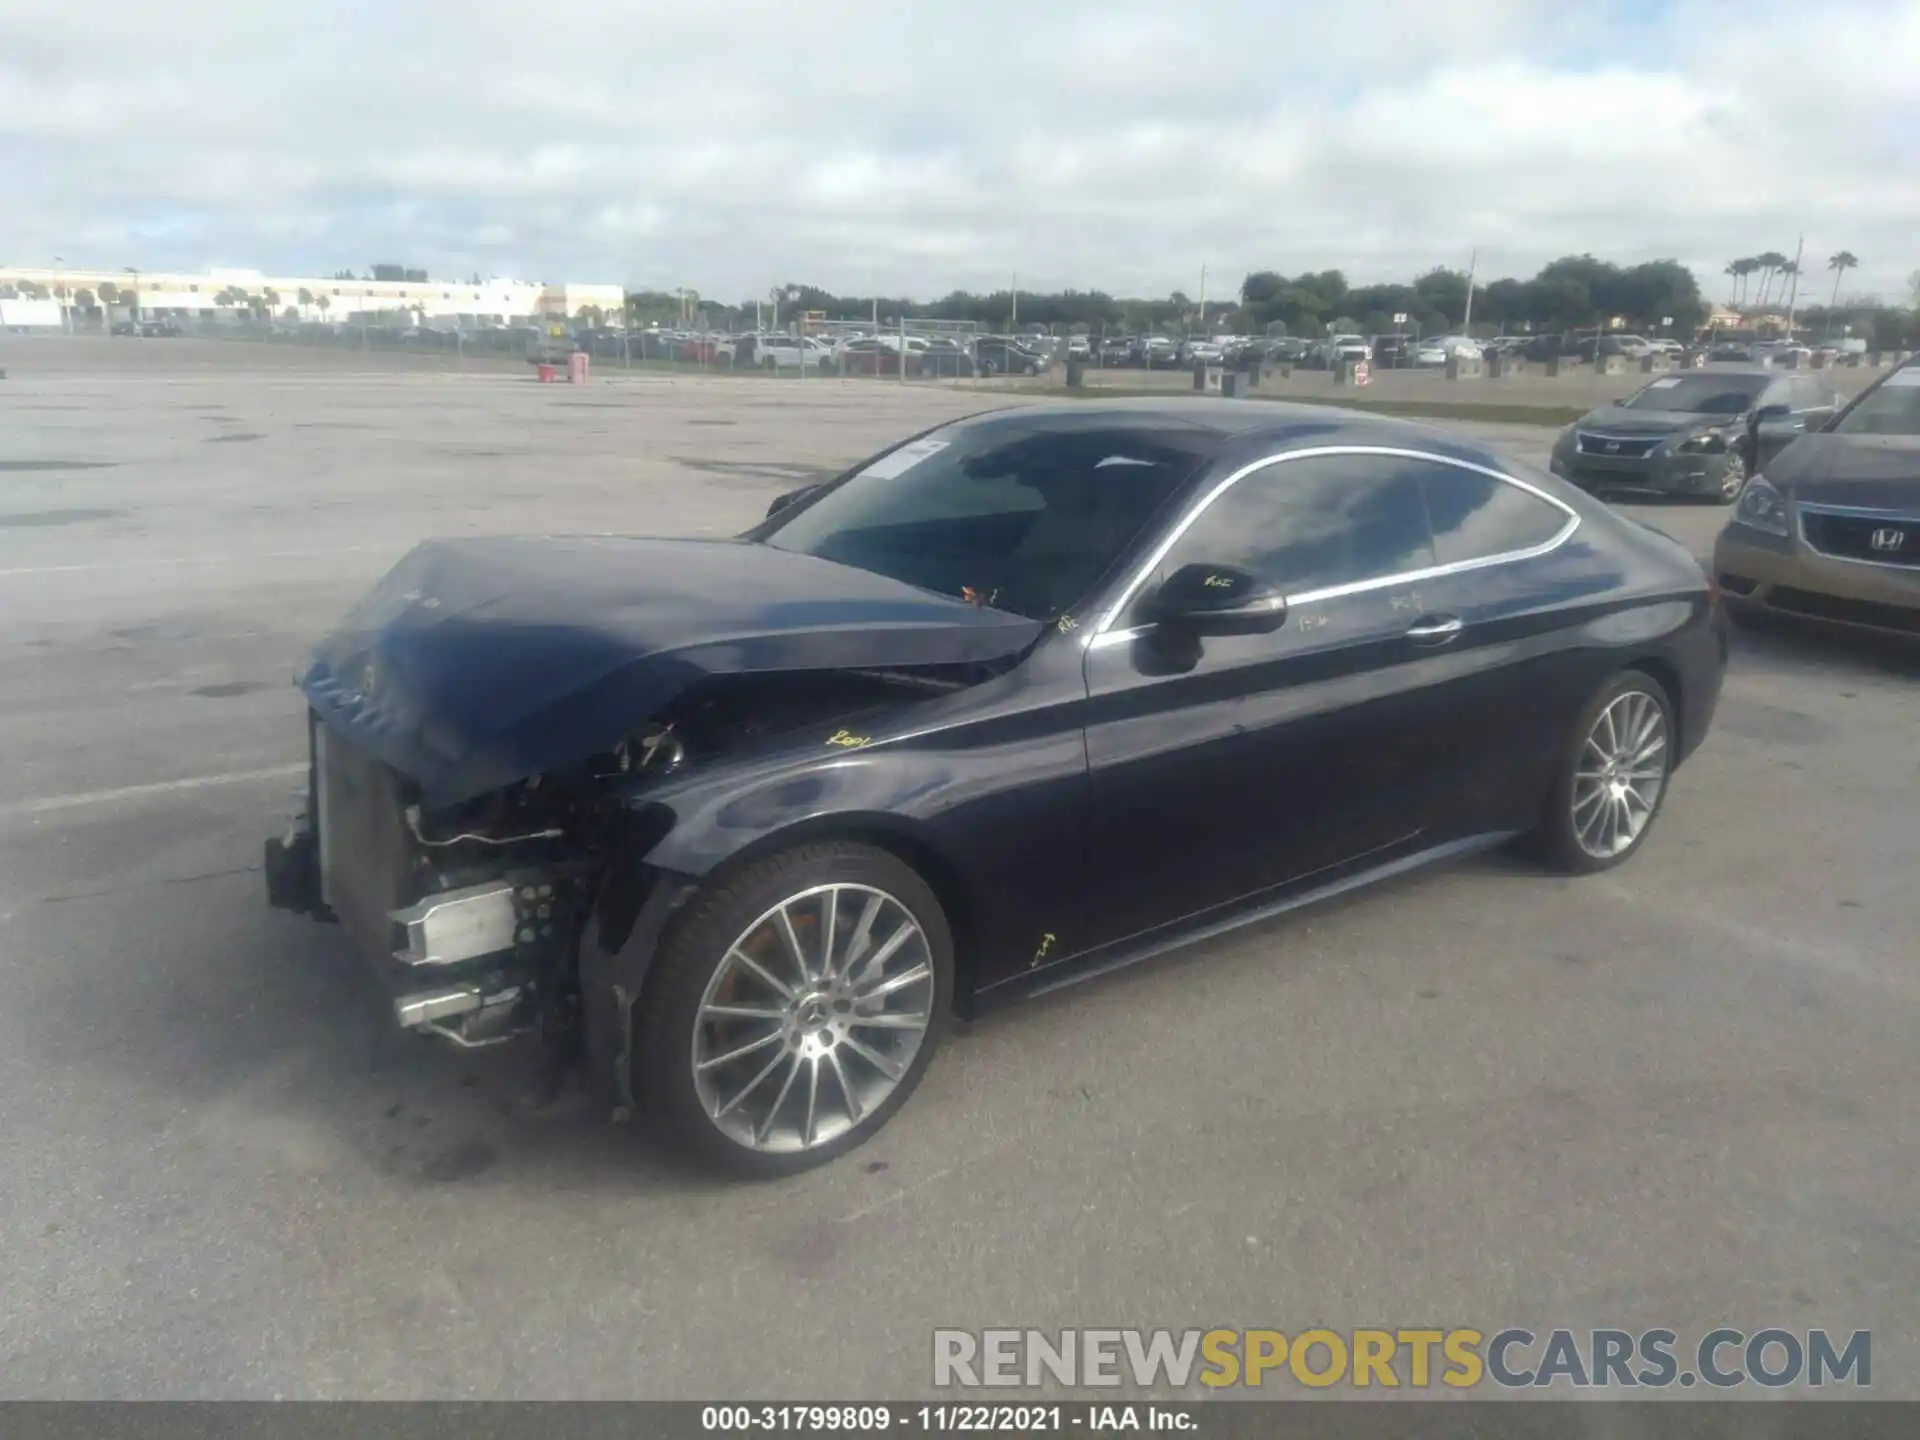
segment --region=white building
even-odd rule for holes
[[[406,317],[432,324],[505,325],[578,318],[583,310],[597,310],[617,320],[624,307],[624,288],[618,285],[569,283],[554,285],[494,277],[481,280],[390,281],[270,275],[254,270],[214,270],[203,274],[69,268],[0,267],[0,295],[47,296],[81,308],[123,313],[135,302],[143,318],[178,319],[262,318],[344,322],[359,317]]]

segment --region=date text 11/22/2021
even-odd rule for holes
[[[865,1405],[716,1405],[701,1408],[701,1429],[706,1434],[729,1435],[788,1432],[883,1434],[893,1432],[930,1435],[996,1433],[1023,1435],[1050,1432],[1104,1433],[1134,1431],[1177,1433],[1196,1431],[1198,1424],[1190,1408],[1152,1404],[1006,1405],[964,1404],[911,1406]]]

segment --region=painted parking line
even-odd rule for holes
[[[37,815],[195,790],[289,778],[307,773],[307,762],[298,762],[253,770],[184,778],[168,781],[21,800],[0,802],[0,818]]]

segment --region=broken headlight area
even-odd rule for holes
[[[906,700],[934,698],[984,679],[992,670],[932,668],[909,672],[851,671],[722,679],[697,688],[609,750],[453,805],[430,807],[414,783],[313,715],[308,806],[286,837],[268,842],[265,868],[271,904],[340,925],[389,988],[398,1024],[470,1046],[495,1043],[536,1028],[559,1037],[576,1023],[579,1004],[579,944],[616,858],[637,859],[666,832],[643,798],[657,782],[682,770],[795,740],[815,727],[819,744],[832,744],[836,728]]]
[[[605,782],[588,766],[568,776],[539,776],[443,811],[426,810],[408,780],[344,741],[318,720],[310,724],[312,758],[307,808],[286,837],[268,843],[265,867],[271,904],[339,924],[389,990],[398,1024],[470,1046],[498,1043],[542,1024],[564,1023],[571,1004],[573,951],[597,889],[612,810],[603,797]],[[595,759],[609,775],[621,773],[617,755]]]

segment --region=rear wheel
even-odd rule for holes
[[[640,1094],[677,1141],[697,1156],[732,1172],[752,1176],[782,1176],[812,1167],[860,1145],[887,1123],[916,1087],[937,1047],[953,997],[952,939],[937,898],[917,873],[890,853],[855,842],[806,845],[753,863],[699,899],[663,945],[635,1015],[636,1077]]]
[[[1588,874],[1614,868],[1635,853],[1650,832],[1664,800],[1676,750],[1672,702],[1660,682],[1640,670],[1627,670],[1614,677],[1580,714],[1561,759],[1535,835],[1536,848],[1551,867],[1564,874]]]

